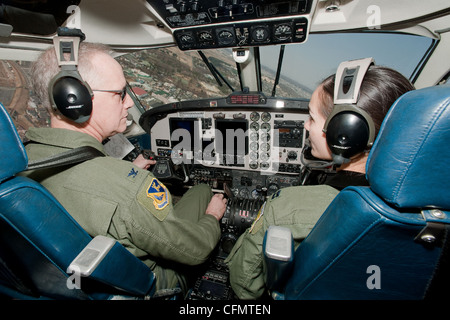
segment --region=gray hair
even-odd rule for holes
[[[38,59],[33,64],[31,70],[31,81],[34,92],[40,103],[46,107],[51,112],[53,112],[50,104],[48,87],[50,82],[60,71],[58,64],[54,47],[52,46],[40,55]],[[111,55],[111,50],[106,46],[102,44],[82,42],[79,47],[78,70],[84,81],[88,83],[91,87],[100,81],[99,76],[92,61],[93,56],[100,53]]]

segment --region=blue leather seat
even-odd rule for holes
[[[302,242],[293,255],[294,266],[285,286],[272,296],[276,298],[289,300],[298,299],[422,299],[433,295],[440,286],[448,285],[448,260],[449,250],[447,238],[450,222],[450,146],[450,86],[437,86],[408,92],[396,101],[384,121],[378,137],[370,153],[366,168],[367,177],[371,187],[349,187],[340,192],[324,213],[307,238]]]
[[[15,174],[26,169],[28,162],[25,150],[12,121],[4,107],[0,104],[0,284],[0,295],[22,299],[102,299],[125,298],[146,298],[154,294],[155,278],[151,270],[116,241],[105,237],[91,238],[43,186],[25,177],[16,177]]]

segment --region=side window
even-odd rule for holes
[[[25,142],[25,132],[31,127],[46,127],[50,125],[50,116],[47,110],[43,105],[39,104],[35,97],[30,84],[30,72],[31,62],[27,61],[22,61],[0,60],[0,101],[11,116],[21,139]]]
[[[328,76],[335,73],[338,65],[343,61],[368,57],[373,57],[377,65],[382,65],[395,69],[414,82],[415,72],[420,69],[421,65],[425,60],[429,50],[435,43],[432,39],[425,37],[403,34],[384,32],[377,33],[350,33],[328,34],[310,34],[307,42],[297,45],[285,45],[279,83],[276,89],[276,96],[290,98],[309,98],[314,89]],[[263,78],[263,90],[266,95],[271,95],[276,72],[278,65],[280,50],[279,46],[260,47],[261,62]]]

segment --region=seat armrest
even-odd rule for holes
[[[80,253],[71,263],[67,269],[67,273],[71,274],[76,273],[83,277],[89,277],[92,273],[105,257],[114,245],[116,241],[114,239],[103,236],[95,236],[88,244]]]
[[[263,247],[264,261],[266,272],[266,285],[269,290],[280,290],[283,286],[290,275],[293,265],[294,247],[294,243],[291,231],[287,228],[278,226],[269,226],[264,238]]]
[[[104,236],[95,236],[72,262],[67,269],[67,274],[75,274],[81,277],[87,277],[121,290],[133,295],[144,296],[151,296],[155,290],[156,279],[150,268],[132,254],[119,243],[115,240]]]

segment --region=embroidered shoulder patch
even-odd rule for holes
[[[169,197],[167,188],[160,182],[155,178],[153,178],[150,182],[150,183],[147,189],[147,197],[153,199],[153,204],[157,210],[161,210],[165,208],[169,203]]]

